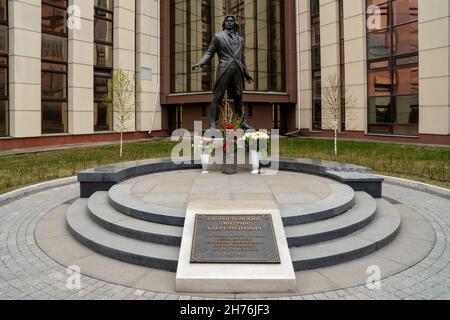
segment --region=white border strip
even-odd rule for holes
[[[41,183],[23,188],[16,190],[10,192],[2,195],[0,195],[0,204],[5,201],[6,201],[26,195],[32,193],[52,188],[60,187],[72,184],[79,182],[78,181],[76,176],[72,177],[66,178]]]
[[[436,186],[428,184],[410,180],[393,177],[380,175],[375,176],[383,178],[385,183],[406,187],[417,190],[442,196],[446,198],[450,198],[450,189],[443,188]]]

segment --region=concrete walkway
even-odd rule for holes
[[[77,183],[30,195],[15,201],[10,202],[0,207],[0,299],[158,299],[202,299],[189,296],[182,296],[172,293],[141,290],[133,287],[100,280],[93,277],[81,276],[81,290],[71,290],[66,287],[68,278],[67,269],[46,255],[37,244],[35,238],[35,230],[39,221],[44,218],[52,218],[46,215],[57,207],[77,197],[79,189]],[[419,263],[402,272],[382,280],[381,290],[370,290],[364,285],[338,290],[323,292],[317,294],[288,297],[283,299],[450,299],[450,250],[447,240],[450,234],[450,200],[439,196],[398,186],[386,184],[384,188],[384,194],[391,199],[405,204],[424,215],[436,233],[436,243],[430,254]]]

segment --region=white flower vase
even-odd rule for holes
[[[258,152],[255,150],[250,150],[250,159],[252,166],[252,174],[259,174],[260,165]]]
[[[210,155],[208,154],[203,154],[201,155],[202,169],[202,174],[207,174],[209,173],[208,168],[210,160]]]

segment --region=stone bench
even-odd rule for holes
[[[107,191],[113,186],[123,181],[139,176],[169,171],[197,169],[201,169],[201,164],[186,159],[180,164],[173,163],[171,159],[154,159],[150,160],[134,161],[94,168],[83,171],[78,174],[78,180],[80,183],[80,198],[88,198],[98,191]],[[332,179],[348,185],[356,191],[363,191],[375,198],[381,198],[382,194],[382,185],[383,179],[378,177],[374,176],[369,168],[348,164],[327,161],[303,159],[291,158],[282,158],[278,160],[268,159],[269,163],[265,165],[263,164],[263,168],[271,165],[280,170],[317,175]]]

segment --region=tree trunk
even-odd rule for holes
[[[122,158],[123,152],[123,133],[121,130],[120,135],[120,158]]]
[[[337,144],[338,131],[339,130],[335,129],[335,134],[334,145],[335,155],[337,158],[338,153]]]

